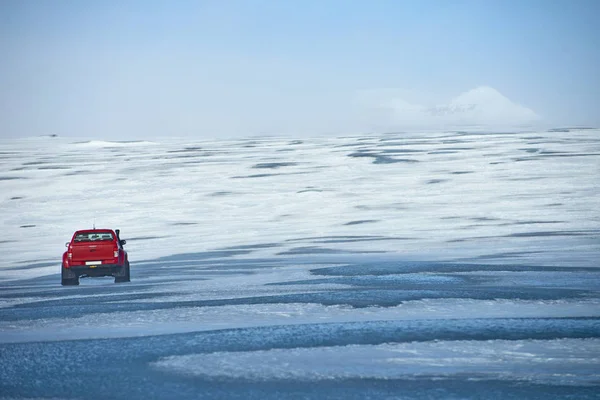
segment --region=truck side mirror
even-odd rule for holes
[[[65,245],[65,247],[68,247],[70,243],[71,242],[66,242]]]
[[[126,244],[126,240],[120,240],[120,244],[123,245],[125,245]]]

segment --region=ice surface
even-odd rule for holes
[[[259,380],[301,380],[305,381],[347,379],[389,379],[429,377],[446,378],[468,374],[475,380],[506,379],[516,381],[530,381],[554,385],[597,385],[600,381],[600,373],[597,367],[600,362],[600,339],[562,339],[546,341],[504,341],[500,340],[478,341],[437,341],[433,342],[384,344],[375,346],[358,345],[245,352],[227,352],[167,357],[154,363],[154,367],[176,373],[211,377]]]
[[[112,398],[282,398],[281,393],[302,398],[579,398],[598,398],[600,349],[600,130],[565,129],[551,132],[451,132],[372,135],[294,140],[288,138],[262,137],[223,141],[195,141],[176,139],[130,142],[36,138],[0,142],[0,317],[0,395],[17,398],[99,398],[97,392]],[[93,226],[121,229],[132,264],[132,283],[115,285],[110,278],[82,279],[79,287],[60,287],[60,258],[74,230]],[[60,378],[75,372],[85,379],[85,385],[71,385]]]
[[[60,137],[0,142],[0,180],[2,233],[0,247],[4,254],[0,266],[3,270],[24,262],[59,260],[65,243],[75,229],[92,226],[120,228],[134,259],[147,259],[179,253],[261,243],[277,243],[276,247],[262,249],[261,254],[271,255],[303,247],[319,247],[355,251],[383,251],[445,259],[484,257],[494,259],[560,263],[564,265],[596,265],[598,258],[599,210],[600,195],[597,183],[600,148],[599,130],[502,134],[455,134],[401,135],[297,140],[262,138],[235,141],[105,142],[74,142]],[[38,275],[44,272],[29,268],[24,274]],[[14,273],[3,273],[2,278],[14,278]]]
[[[394,307],[374,307],[355,309],[346,305],[326,306],[312,303],[268,304],[245,304],[210,307],[171,307],[164,309],[149,308],[138,311],[119,311],[84,314],[75,318],[50,318],[0,321],[0,343],[19,343],[40,341],[130,337],[268,326],[297,325],[315,323],[343,323],[377,321],[397,321],[487,318],[555,318],[600,317],[600,301],[516,301],[498,300],[482,301],[472,300],[435,299],[429,300],[409,301]],[[154,302],[169,300],[161,296],[154,298]],[[126,303],[132,300],[121,300]]]

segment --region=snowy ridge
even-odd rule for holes
[[[106,141],[93,140],[89,141],[76,142],[72,144],[78,147],[89,147],[93,148],[112,147],[131,147],[152,145],[156,145],[156,142],[148,141]]]

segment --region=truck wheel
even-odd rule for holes
[[[119,272],[115,275],[115,283],[119,283],[130,282],[130,267],[128,262],[127,264],[122,267],[121,268]]]
[[[130,280],[130,267],[129,263],[127,263],[126,270],[126,281],[129,282],[130,282],[131,278]]]
[[[79,278],[77,274],[71,270],[64,267],[64,266],[65,265],[61,266],[61,284],[64,286],[79,285]]]

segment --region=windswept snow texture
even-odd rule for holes
[[[599,399],[600,389],[600,130],[557,129],[547,132],[395,134],[295,140],[265,137],[233,141],[197,141],[165,140],[134,142],[73,141],[51,137],[0,142],[0,251],[0,399],[189,399],[206,398],[273,399],[292,398],[383,399]],[[111,278],[84,278],[78,287],[60,287],[60,258],[73,231],[93,226],[120,228],[132,263],[132,283],[114,284]]]

